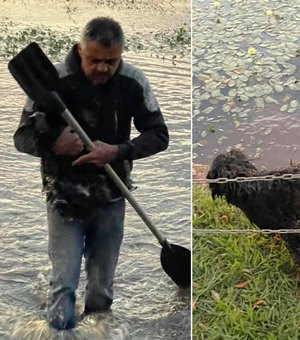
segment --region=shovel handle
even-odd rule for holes
[[[162,233],[158,230],[150,219],[128,189],[116,173],[109,164],[105,164],[104,168],[106,172],[123,194],[135,210],[157,239],[162,246],[169,245],[167,240]],[[93,149],[94,144],[67,108],[61,113],[63,117],[79,136],[86,146]],[[57,94],[57,99],[61,101],[61,100]]]

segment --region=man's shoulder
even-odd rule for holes
[[[148,81],[148,80],[143,71],[136,67],[125,62],[123,62],[122,67],[120,74],[125,77],[132,80],[137,82],[140,87],[141,91],[142,89],[143,95],[144,103],[146,107],[150,112],[159,111],[159,106],[154,94]]]
[[[137,67],[132,65],[128,63],[123,61],[122,63],[122,67],[120,73],[121,76],[126,77],[129,79],[135,80],[140,86],[144,88],[144,87],[148,85],[148,80],[143,71]]]

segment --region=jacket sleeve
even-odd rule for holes
[[[141,77],[136,87],[135,93],[133,96],[133,105],[134,109],[133,122],[140,135],[124,143],[118,145],[119,150],[118,153],[118,158],[132,160],[144,158],[164,150],[168,147],[169,139],[168,129],[165,123],[157,101],[153,93],[147,78],[141,72]]]
[[[49,152],[54,142],[62,130],[62,126],[54,128],[53,124],[49,120],[46,113],[40,110],[44,108],[39,108],[37,104],[28,98],[23,109],[19,125],[13,137],[15,146],[18,151],[32,155],[32,156],[41,157],[44,153]],[[53,121],[53,117],[51,120]]]

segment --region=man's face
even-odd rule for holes
[[[80,42],[78,45],[78,51],[81,58],[81,67],[86,77],[87,77],[92,81],[94,85],[101,84],[105,84],[115,73],[119,66],[121,59],[121,55],[122,51],[121,46],[117,43],[113,43],[108,47],[101,44],[95,41],[90,41],[82,44]]]

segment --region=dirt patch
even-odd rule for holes
[[[209,169],[209,165],[199,164],[193,164],[192,169],[192,179],[194,184],[198,184],[207,185],[204,180],[205,180]]]

